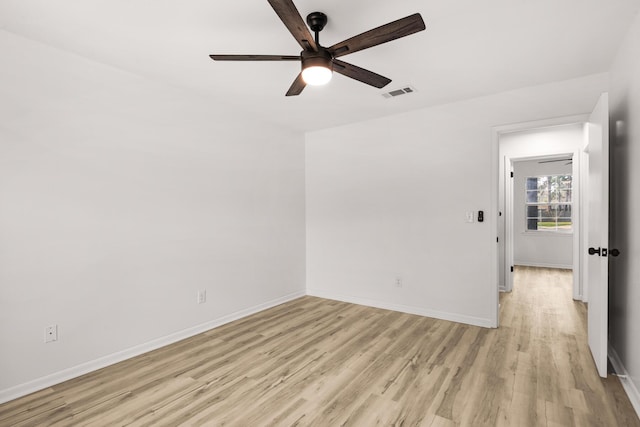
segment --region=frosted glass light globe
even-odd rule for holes
[[[321,66],[311,66],[306,68],[302,72],[302,78],[307,85],[317,86],[327,84],[331,80],[332,76],[332,71],[328,68]]]

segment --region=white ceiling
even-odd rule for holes
[[[328,86],[317,88],[307,87],[300,97],[284,97],[285,93],[300,70],[297,62],[212,62],[207,55],[212,53],[263,54],[298,54],[301,49],[265,0],[0,0],[0,29],[157,81],[210,97],[213,103],[259,115],[269,122],[304,131],[329,127],[508,90],[607,71],[625,32],[640,7],[640,0],[437,0],[425,1],[351,0],[295,0],[302,16],[318,9],[329,16],[329,22],[321,35],[321,43],[327,46],[372,28],[417,12],[422,14],[428,30],[341,59],[391,78],[393,82],[382,91],[336,74]],[[385,100],[380,93],[412,84],[419,92]]]

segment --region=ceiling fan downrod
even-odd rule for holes
[[[315,42],[318,46],[320,45],[319,40],[319,34],[323,29],[327,23],[328,20],[327,15],[321,12],[313,12],[308,15],[306,20],[309,27],[315,34]]]

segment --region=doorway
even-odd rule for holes
[[[579,215],[580,207],[578,191],[580,187],[579,172],[574,166],[574,154],[569,152],[559,155],[529,158],[511,158],[509,176],[505,188],[509,193],[506,198],[505,209],[506,224],[509,228],[506,233],[510,245],[506,257],[511,272],[511,266],[541,267],[576,271],[573,278],[573,299],[581,299],[579,262],[575,262],[574,240],[580,242]],[[567,139],[566,143],[570,143],[569,137],[579,142],[582,130],[579,125],[568,129],[556,130],[545,130],[547,137],[552,131],[555,137]],[[512,291],[514,281],[512,275],[504,291]]]
[[[513,288],[513,273],[516,265],[571,269],[573,273],[573,299],[583,300],[581,265],[582,225],[581,192],[583,177],[581,169],[585,139],[585,117],[568,118],[552,124],[523,124],[517,128],[512,128],[496,133],[500,159],[499,218],[498,236],[499,248],[499,286],[501,292],[510,292]]]
[[[513,165],[514,159],[520,159],[560,155],[572,152],[574,179],[572,212],[573,240],[573,261],[574,299],[588,301],[588,332],[589,346],[599,374],[603,377],[607,377],[608,273],[608,213],[609,208],[608,165],[609,136],[608,131],[609,114],[607,93],[602,93],[591,114],[531,123],[493,128],[493,152],[497,165],[497,191],[493,193],[494,201],[498,202],[498,217],[495,221],[498,246],[494,252],[496,285],[494,325],[499,325],[499,291],[508,291],[513,288],[513,215],[508,215],[508,206],[512,206],[511,193]],[[573,142],[565,146],[561,139],[548,138],[548,133],[567,131],[573,129],[576,136]]]

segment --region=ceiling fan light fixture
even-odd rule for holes
[[[331,80],[333,72],[332,59],[333,61],[331,54],[321,47],[318,52],[301,52],[302,66],[302,80],[308,85],[317,86],[326,84]]]
[[[325,85],[331,80],[332,76],[332,70],[326,67],[322,66],[310,66],[305,68],[302,72],[302,77],[304,81],[307,85],[316,86]]]

